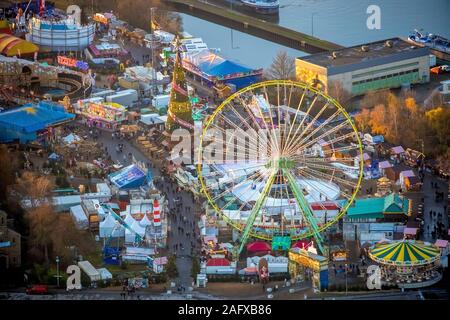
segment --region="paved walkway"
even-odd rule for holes
[[[423,232],[423,240],[434,243],[438,239],[443,237],[439,235],[439,227],[446,233],[449,225],[447,212],[448,192],[448,183],[428,173],[425,176],[423,187],[424,197],[424,210],[423,215],[424,219]],[[436,198],[436,192],[444,192],[442,200]]]
[[[192,285],[192,280],[190,276],[192,263],[191,256],[191,249],[197,245],[197,233],[194,228],[198,220],[194,214],[196,205],[191,194],[184,191],[178,192],[176,183],[171,182],[166,176],[163,181],[154,184],[158,189],[165,194],[169,202],[169,226],[168,249],[169,253],[175,253],[177,257],[177,264],[179,276],[176,280],[177,284],[185,287],[186,291],[188,287]],[[158,167],[152,168],[152,161],[138,149],[132,145],[130,141],[113,137],[111,132],[100,130],[100,133],[96,141],[101,143],[111,157],[113,161],[118,161],[125,166],[131,164],[133,157],[139,161],[143,162],[150,166],[153,173],[153,177],[162,177]],[[120,153],[116,152],[116,147],[119,143],[123,145],[123,152]],[[128,157],[130,152],[132,157]],[[174,200],[177,198],[181,200]]]

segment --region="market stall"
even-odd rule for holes
[[[75,112],[85,117],[88,124],[95,127],[104,128],[112,130],[116,130],[120,124],[127,119],[127,109],[123,106],[119,104],[111,102],[101,102],[95,103],[90,101],[86,101],[80,100],[76,105]]]

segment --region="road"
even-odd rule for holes
[[[83,291],[66,292],[61,290],[53,294],[43,295],[28,295],[22,292],[0,292],[0,296],[4,299],[7,295],[9,300],[89,300],[87,301],[94,300],[185,300],[189,299],[196,300],[217,300],[220,299],[211,295],[196,292],[187,292],[184,294],[178,294],[174,293],[169,295],[167,294],[151,294],[139,291],[132,295],[124,297],[125,299],[121,296],[121,292],[110,292],[93,290]],[[188,295],[193,296],[188,298]]]

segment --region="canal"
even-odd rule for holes
[[[416,28],[432,33],[439,34],[446,37],[450,37],[450,0],[345,0],[280,0],[279,24],[286,27],[315,36],[345,46],[349,46],[396,36],[407,37],[408,33]],[[302,56],[307,54],[302,52],[281,46],[277,44],[226,28],[182,13],[184,30],[195,36],[201,37],[212,48],[220,48],[223,55],[250,66],[255,67],[267,67],[278,50],[285,50],[292,56]],[[370,4],[377,4],[381,10],[381,30],[369,30],[366,25],[366,21],[369,15],[365,12]]]
[[[450,0],[308,0],[280,0],[280,9],[278,23],[283,26],[345,46],[349,46],[396,36],[405,37],[416,28],[450,38]],[[284,50],[294,57],[306,55],[302,52],[281,46],[277,44],[206,21],[182,13],[184,30],[194,36],[203,38],[210,48],[220,48],[222,55],[252,67],[267,67],[279,50]],[[149,16],[149,7],[158,5],[158,0],[135,0],[131,1],[123,0],[56,0],[58,5],[73,3],[83,3],[88,8],[92,2],[95,7],[118,12],[120,17],[141,28],[148,26]],[[381,30],[369,30],[365,24],[369,15],[366,11],[368,6],[374,4],[381,8]],[[217,0],[202,0],[212,2]],[[219,0],[225,2],[229,0]]]

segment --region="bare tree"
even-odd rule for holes
[[[43,260],[47,265],[49,261],[51,247],[52,243],[52,234],[54,231],[54,227],[57,216],[49,205],[45,205],[33,209],[28,212],[26,216],[29,224],[30,232],[30,252],[34,258],[39,260],[43,259]]]
[[[51,191],[53,188],[53,184],[51,180],[44,176],[39,176],[31,171],[25,171],[16,181],[15,189],[22,201],[23,200],[31,200],[31,207],[34,208],[40,206],[44,202],[49,199],[51,195]]]
[[[328,95],[329,95],[335,99],[340,103],[343,104],[347,102],[351,99],[351,93],[345,89],[341,81],[330,81],[329,85],[328,86]]]
[[[265,77],[269,79],[291,80],[295,79],[295,59],[289,56],[288,56],[287,52],[283,51],[279,51],[275,57],[272,63],[269,67],[265,72]]]

